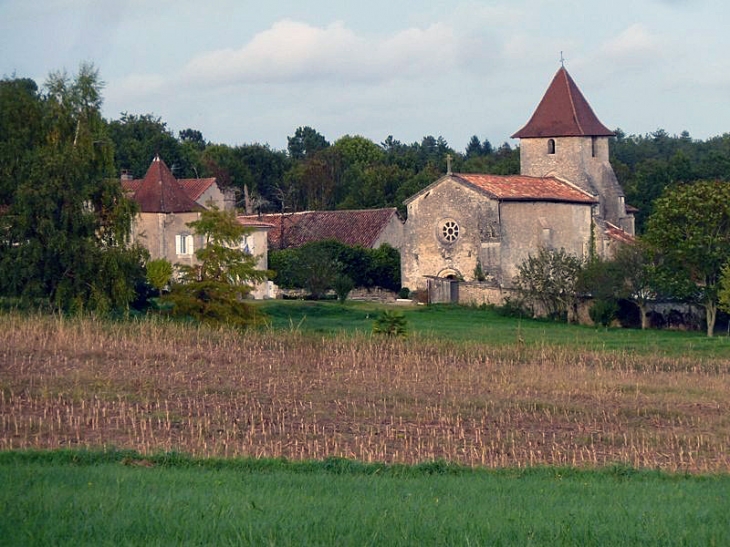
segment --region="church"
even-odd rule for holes
[[[632,241],[634,233],[634,212],[625,203],[624,194],[609,162],[609,139],[615,134],[601,123],[566,69],[561,66],[529,121],[511,137],[520,139],[520,174],[511,176],[452,173],[449,166],[445,175],[406,200],[407,213],[401,257],[402,285],[412,290],[431,290],[449,280],[483,281],[480,286],[494,289],[495,298],[455,296],[452,286],[450,300],[499,303],[501,290],[510,288],[521,264],[541,248],[561,249],[582,259],[588,258],[592,253],[609,258],[618,245]]]

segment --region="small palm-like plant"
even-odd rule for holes
[[[404,315],[399,312],[384,310],[380,315],[373,323],[373,333],[385,335],[389,337],[403,337],[407,336],[407,321]]]

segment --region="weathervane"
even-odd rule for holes
[[[561,67],[565,68],[564,67],[564,64],[565,60],[563,56],[563,51],[560,51],[560,59]]]

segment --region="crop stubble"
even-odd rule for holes
[[[287,331],[246,332],[187,327],[159,322],[119,323],[39,317],[29,318],[11,314],[0,317],[0,449],[106,447],[134,449],[144,454],[175,450],[198,456],[284,457],[297,460],[342,457],[366,461],[413,463],[441,459],[463,464],[493,467],[548,465],[598,466],[616,463],[674,471],[723,472],[730,471],[730,397],[729,362],[642,356],[628,353],[576,351],[551,345],[492,347],[474,343],[445,343],[416,336],[404,341],[365,336],[315,337]]]

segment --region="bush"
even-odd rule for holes
[[[600,299],[595,301],[589,310],[589,314],[591,319],[596,325],[600,325],[604,327],[608,327],[615,317],[619,307],[615,300]]]
[[[389,337],[405,337],[407,334],[407,321],[402,313],[393,311],[384,310],[374,322],[373,327],[373,333],[385,335]]]
[[[334,287],[333,287],[338,299],[341,303],[345,302],[349,294],[354,288],[354,284],[351,278],[345,275],[341,274],[336,277],[334,283]]]

